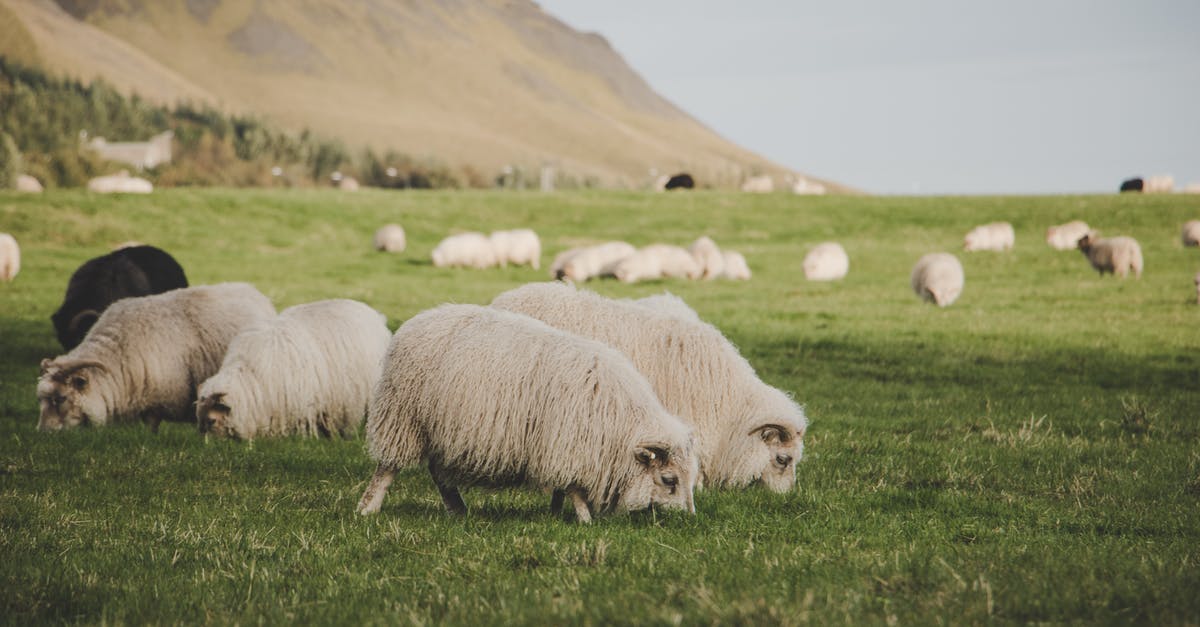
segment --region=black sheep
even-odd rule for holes
[[[665,186],[665,190],[680,189],[692,189],[696,186],[693,177],[687,173],[679,173],[670,177]]]
[[[189,286],[182,267],[166,252],[152,246],[134,246],[117,250],[86,262],[75,271],[69,281],[63,303],[51,317],[58,339],[64,348],[69,351],[79,344],[104,310],[114,302],[122,298],[151,295]]]

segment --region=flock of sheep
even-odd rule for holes
[[[51,318],[66,353],[43,361],[37,387],[41,431],[142,420],[155,430],[162,420],[193,422],[200,433],[243,439],[292,435],[327,436],[353,434],[365,420],[368,453],[377,466],[358,507],[362,513],[376,512],[397,469],[426,465],[450,513],[466,511],[459,489],[470,486],[531,486],[549,492],[556,512],[569,497],[578,521],[597,515],[659,506],[694,511],[693,491],[699,486],[744,487],[758,482],[780,493],[793,487],[808,421],[802,408],[785,393],[764,383],[732,344],[682,300],[667,293],[638,300],[610,299],[563,282],[533,283],[499,294],[489,306],[443,305],[418,314],[390,333],[383,315],[361,302],[339,299],[297,305],[278,313],[268,298],[247,282],[189,286],[181,267],[166,251],[138,244],[85,262],[71,277],[63,304]]]

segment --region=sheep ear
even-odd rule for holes
[[[666,465],[669,460],[669,450],[664,445],[658,444],[643,444],[636,449],[634,455],[635,459],[642,465],[646,467],[661,467]]]
[[[41,374],[46,375],[54,366],[54,361],[48,358],[43,358],[40,363],[40,370]]]
[[[100,314],[96,310],[88,309],[79,312],[71,319],[67,326],[69,330],[77,331],[81,331],[85,333],[94,325]]]

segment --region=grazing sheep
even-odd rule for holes
[[[18,174],[16,181],[16,190],[20,192],[31,193],[40,193],[44,191],[42,184],[33,176],[25,174]]]
[[[1046,232],[1046,240],[1048,244],[1057,250],[1072,250],[1077,248],[1078,240],[1089,232],[1090,228],[1088,224],[1079,220],[1075,220],[1064,224],[1049,227]]]
[[[741,185],[741,191],[751,193],[770,193],[774,191],[774,182],[771,176],[767,175],[762,175],[749,178]]]
[[[583,246],[572,248],[562,251],[555,256],[549,269],[550,276],[557,280],[562,280],[565,276],[563,269],[567,261],[575,255],[589,247]]]
[[[532,316],[562,330],[604,342],[625,354],[650,382],[665,408],[695,427],[702,477],[710,485],[738,487],[761,481],[767,488],[779,492],[790,490],[795,482],[795,462],[801,458],[807,422],[804,412],[787,394],[760,381],[753,368],[714,326],[634,303],[609,299],[566,283],[535,283],[500,294],[490,306]]]
[[[653,244],[642,248],[619,262],[613,268],[613,275],[623,282],[629,283],[660,278],[676,278],[699,279],[704,269],[693,255],[681,247],[663,244]]]
[[[18,273],[20,269],[20,248],[15,238],[11,235],[7,233],[0,233],[0,280],[5,281],[12,281]]]
[[[827,191],[825,186],[818,182],[812,181],[800,176],[792,186],[792,193],[799,195],[824,195]]]
[[[404,229],[399,225],[392,223],[385,225],[376,231],[373,242],[375,250],[382,252],[403,252],[406,247],[406,235]]]
[[[540,268],[541,245],[537,234],[529,229],[517,229],[515,230],[500,230],[492,232],[489,237],[498,262],[502,267],[511,262],[515,265],[529,264],[535,270]]]
[[[96,177],[90,180],[87,185],[88,191],[99,193],[140,193],[144,194],[153,192],[153,186],[151,182],[143,178],[130,176],[129,171],[123,170],[114,175]]]
[[[688,173],[679,173],[670,176],[670,177],[664,185],[664,190],[689,189],[693,189],[695,186],[694,178]]]
[[[621,261],[635,253],[636,249],[631,245],[622,241],[611,241],[605,243],[585,248],[572,255],[563,262],[561,277],[576,282],[583,282],[595,277],[612,275],[615,267]]]
[[[621,302],[630,302],[663,313],[686,319],[695,322],[701,322],[698,313],[693,309],[681,298],[669,292],[627,301],[623,298]]]
[[[364,418],[372,389],[381,372],[382,360],[391,338],[384,316],[361,302],[338,299],[299,305],[286,309],[279,316],[248,325],[232,340],[219,371],[199,386],[196,413],[200,432],[249,440],[257,437],[290,435],[327,436],[352,433]]]
[[[1190,220],[1183,225],[1181,238],[1183,246],[1188,247],[1200,246],[1200,220]]]
[[[914,267],[911,276],[911,286],[914,292],[925,301],[934,303],[940,307],[950,306],[960,295],[964,284],[964,273],[961,263],[953,254],[944,253],[930,253],[920,258]]]
[[[849,260],[847,253],[841,245],[835,242],[824,242],[814,247],[806,256],[802,265],[806,279],[812,281],[830,281],[842,279],[848,274]]]
[[[122,298],[162,293],[189,285],[183,270],[173,257],[163,250],[150,246],[139,245],[119,249],[86,262],[73,273],[69,281],[62,305],[51,317],[60,344],[68,351],[78,345],[98,318],[109,305]]]
[[[1015,236],[1012,224],[1005,222],[995,222],[976,227],[967,233],[964,239],[963,249],[968,252],[977,251],[1007,251],[1013,248]]]
[[[348,176],[344,176],[337,182],[337,186],[340,191],[351,192],[359,191],[360,185],[358,181],[354,177]]]
[[[724,259],[719,248],[713,240],[705,235],[696,240],[689,246],[688,251],[702,267],[702,278],[707,280],[716,278],[724,274]]]
[[[1120,185],[1119,191],[1123,193],[1126,192],[1142,192],[1145,186],[1144,180],[1138,176],[1130,179],[1123,180]]]
[[[1175,184],[1173,176],[1169,174],[1163,175],[1155,175],[1148,177],[1144,180],[1144,186],[1142,191],[1146,193],[1170,193],[1174,191]]]
[[[488,237],[478,232],[468,232],[450,236],[442,240],[433,251],[431,256],[433,263],[436,267],[468,267],[478,269],[483,269],[495,266],[497,262],[495,252]]]
[[[115,421],[142,418],[156,431],[160,420],[194,421],[195,385],[217,372],[230,342],[241,330],[251,324],[274,317],[275,311],[269,300],[248,283],[229,283],[177,289],[161,294],[119,300],[106,309],[82,343],[67,354],[42,361],[37,393],[41,411],[38,429],[55,430],[82,425],[103,426]]]
[[[1097,233],[1093,231],[1083,236],[1078,243],[1078,248],[1089,260],[1091,264],[1102,276],[1106,272],[1125,278],[1131,270],[1139,279],[1143,270],[1143,259],[1139,244],[1136,240],[1130,237],[1122,236],[1110,238],[1099,238]]]
[[[449,512],[461,514],[467,511],[457,488],[474,485],[503,486],[532,485],[570,495],[580,522],[588,522],[594,514],[642,509],[655,504],[694,511],[692,493],[697,474],[693,435],[685,424],[662,407],[645,378],[620,353],[600,343],[557,330],[523,315],[472,305],[444,305],[417,315],[402,325],[393,338],[371,401],[367,427],[368,450],[379,465],[357,508],[363,514],[377,512],[396,470],[426,462]]]
[[[726,250],[722,252],[724,264],[724,268],[723,277],[736,280],[747,280],[751,279],[752,275],[751,271],[743,255],[735,251]]]

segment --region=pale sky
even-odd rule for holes
[[[1124,177],[1173,174],[1177,188],[1200,181],[1200,0],[949,0],[743,1],[675,0],[539,0],[542,8],[579,30],[598,32],[661,94],[723,136],[787,167],[879,194],[1029,194],[1115,191]]]

